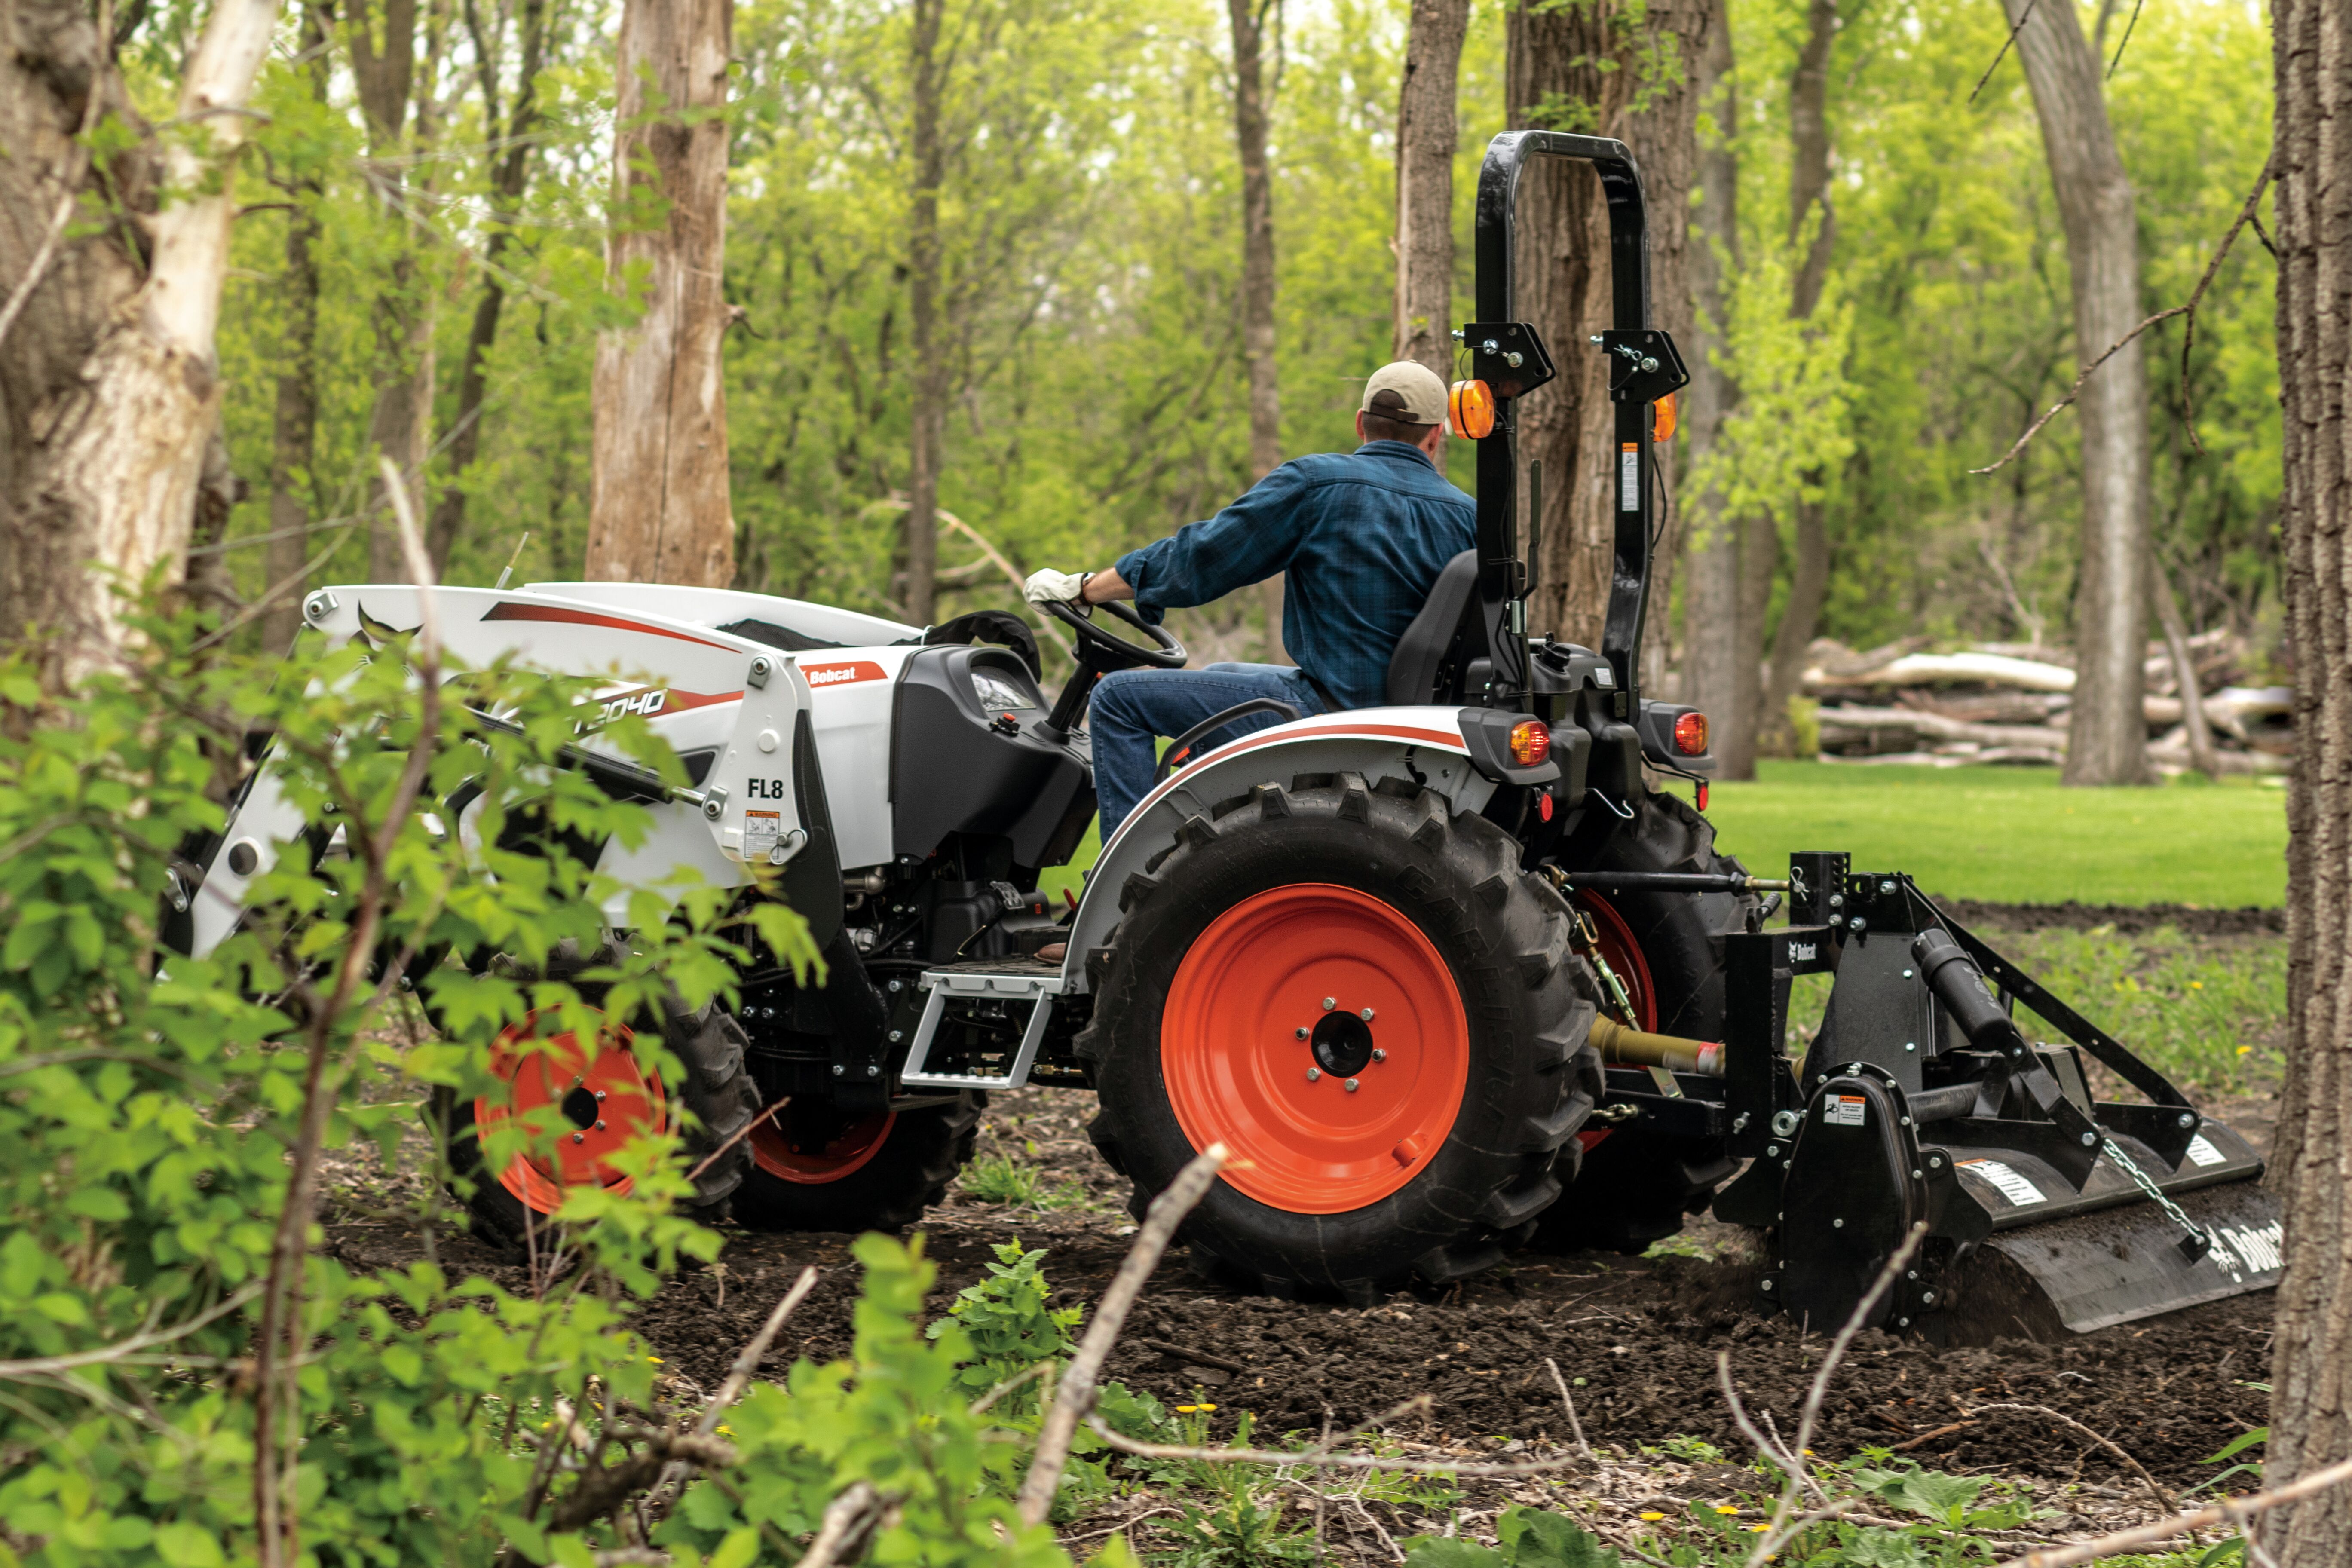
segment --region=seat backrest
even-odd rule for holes
[[[1436,685],[1448,664],[1478,585],[1478,566],[1475,549],[1458,553],[1445,563],[1422,608],[1399,640],[1387,670],[1386,700],[1394,705],[1420,705],[1441,700]]]

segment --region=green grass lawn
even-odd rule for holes
[[[2001,902],[2180,903],[2211,907],[2282,904],[2284,897],[2284,791],[2253,780],[2168,784],[2140,789],[2063,789],[2054,770],[1853,765],[1766,761],[1756,782],[1714,785],[1709,810],[1721,845],[1759,875],[1784,876],[1790,851],[1848,851],[1857,870],[1906,870],[1930,893]]]
[[[2055,770],[1984,767],[1948,769],[1765,761],[1758,782],[1714,785],[1709,810],[1722,845],[1760,876],[1784,876],[1791,850],[1847,850],[1858,870],[1907,870],[1930,892],[1999,902],[2180,903],[2211,907],[2281,904],[2284,898],[2284,790],[2244,778],[2216,784],[2179,783],[2142,789],[2061,789]],[[1049,889],[1076,889],[1100,848],[1093,829],[1068,867],[1049,870],[1042,879]]]

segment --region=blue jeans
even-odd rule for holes
[[[1104,676],[1092,693],[1090,727],[1102,838],[1107,841],[1150,789],[1158,761],[1156,737],[1176,737],[1218,711],[1256,698],[1269,697],[1292,704],[1303,717],[1324,710],[1304,672],[1293,667],[1220,662],[1199,670],[1126,669]],[[1202,738],[1201,747],[1221,745],[1244,734],[1285,721],[1279,714],[1261,710],[1243,717]]]

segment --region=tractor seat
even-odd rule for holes
[[[1422,608],[1399,639],[1389,665],[1386,680],[1386,700],[1392,705],[1424,705],[1438,700],[1438,681],[1446,667],[1478,584],[1478,566],[1475,549],[1458,553],[1444,565]]]

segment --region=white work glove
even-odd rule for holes
[[[1038,605],[1059,602],[1074,604],[1084,609],[1080,595],[1087,575],[1046,569],[1032,574],[1024,585],[1024,597],[1028,603]]]

